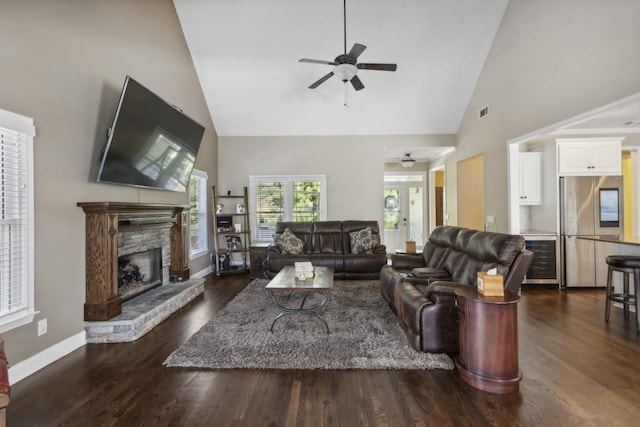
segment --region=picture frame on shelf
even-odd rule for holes
[[[240,236],[236,235],[226,235],[225,237],[225,241],[227,250],[237,250],[242,249],[242,242]]]
[[[224,232],[233,230],[232,216],[228,215],[224,215],[226,216],[220,216],[216,217],[216,228],[218,232]]]

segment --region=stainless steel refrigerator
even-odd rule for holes
[[[606,272],[596,271],[596,266],[603,262],[596,262],[596,257],[601,255],[598,250],[598,244],[604,244],[601,240],[615,240],[624,234],[623,225],[623,201],[622,176],[602,176],[584,177],[560,177],[560,231],[561,239],[562,287],[604,287],[606,283]]]

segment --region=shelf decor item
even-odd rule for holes
[[[226,244],[226,248],[229,250],[238,250],[242,249],[242,245],[240,236],[234,235],[226,235],[225,238]]]
[[[217,216],[216,219],[216,228],[218,232],[227,232],[232,231],[232,220],[233,220],[232,216],[226,215],[222,216]]]
[[[242,203],[238,203],[236,206],[236,210],[237,214],[245,214],[245,205]]]
[[[229,271],[230,269],[230,254],[226,252],[222,252],[218,255],[219,265],[218,272],[223,271]]]

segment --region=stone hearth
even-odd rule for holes
[[[194,278],[185,282],[169,283],[146,292],[122,304],[122,313],[106,321],[85,321],[86,343],[104,343],[129,342],[138,339],[175,312],[204,292],[204,278]]]

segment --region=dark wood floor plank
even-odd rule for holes
[[[250,281],[246,275],[220,278],[207,277],[204,294],[179,311],[136,342],[123,344],[89,344],[13,386],[7,417],[9,426],[214,426],[351,426],[506,425],[583,426],[598,425],[635,426],[640,415],[640,337],[635,330],[635,313],[625,320],[620,309],[613,309],[609,323],[604,323],[604,292],[600,290],[524,290],[518,307],[520,368],[524,371],[519,393],[496,395],[476,390],[460,380],[456,371],[366,370],[339,371],[317,370],[212,370],[167,368],[162,365],[167,356],[224,307]]]

